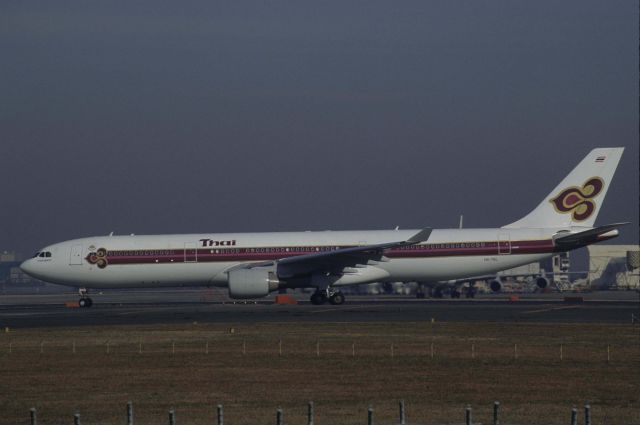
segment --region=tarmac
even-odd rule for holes
[[[348,296],[345,304],[338,306],[327,304],[319,306],[309,304],[306,295],[300,295],[300,302],[296,305],[273,304],[273,296],[266,300],[235,302],[222,299],[219,292],[179,289],[160,291],[126,291],[90,294],[95,304],[90,308],[70,308],[64,304],[77,302],[77,295],[71,293],[57,294],[36,294],[0,295],[0,328],[25,328],[163,324],[292,322],[325,323],[426,322],[430,321],[445,322],[595,323],[628,324],[640,317],[640,299],[638,292],[630,291],[579,294],[533,294],[519,295],[516,301],[505,294],[476,297],[472,299],[416,299],[409,296]]]

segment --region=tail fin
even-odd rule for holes
[[[502,227],[507,228],[520,228],[524,227],[543,228],[551,228],[576,226],[593,227],[595,221],[623,152],[625,148],[598,148],[591,151],[553,191],[532,211],[520,220]]]

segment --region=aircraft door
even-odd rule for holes
[[[82,253],[83,249],[82,245],[74,245],[71,247],[69,265],[82,265]]]
[[[196,242],[187,242],[186,244],[185,242],[184,255],[184,262],[197,262],[197,246]]]
[[[503,255],[511,254],[511,245],[510,236],[508,233],[498,234],[498,254]]]

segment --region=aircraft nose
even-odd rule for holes
[[[33,259],[28,259],[21,263],[19,267],[23,272],[29,275],[33,275],[34,269]]]

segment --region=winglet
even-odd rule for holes
[[[406,242],[408,244],[417,244],[428,240],[433,229],[431,228],[426,228],[409,238]]]

